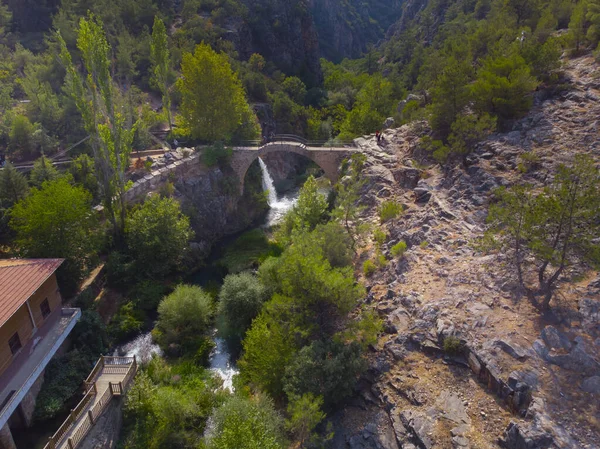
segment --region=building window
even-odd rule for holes
[[[40,307],[44,320],[49,314],[50,316],[51,311],[47,297],[40,305]]]
[[[9,340],[9,344],[11,351],[11,352],[14,356],[21,348],[22,347],[18,332],[16,332]]]

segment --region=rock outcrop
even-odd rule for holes
[[[389,259],[373,276],[364,279],[368,293],[365,303],[372,305],[383,320],[385,332],[370,356],[371,368],[361,381],[359,393],[369,413],[386,410],[400,448],[495,448],[500,441],[506,449],[597,449],[600,436],[597,419],[600,414],[600,401],[596,400],[600,384],[600,334],[599,330],[600,279],[596,271],[569,271],[559,287],[552,314],[542,315],[521,291],[507,255],[481,251],[478,244],[486,228],[487,210],[496,188],[524,181],[541,187],[549,182],[558,163],[569,163],[576,152],[589,153],[600,163],[600,137],[597,126],[600,115],[600,84],[594,76],[599,67],[590,57],[567,61],[565,81],[571,86],[559,94],[540,91],[530,115],[515,123],[511,132],[495,134],[477,146],[468,159],[468,168],[458,167],[443,170],[431,164],[418,139],[429,131],[425,122],[384,131],[385,143],[379,145],[371,135],[356,140],[356,144],[367,157],[365,178],[369,181],[363,193],[366,219],[386,233],[387,241],[377,249]],[[382,202],[392,199],[404,205],[403,215],[382,225],[377,212]],[[400,260],[391,255],[391,247],[401,241],[407,243],[407,252]],[[536,154],[535,163],[523,169],[524,152]],[[374,256],[376,249],[367,243],[360,260]]]

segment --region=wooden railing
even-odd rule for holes
[[[137,363],[136,358],[114,357],[106,357],[102,356],[84,383],[86,390],[84,397],[69,415],[57,431],[49,440],[44,449],[59,449],[66,438],[66,448],[75,449],[81,442],[110,403],[113,396],[123,396],[137,371]],[[97,380],[104,374],[110,375],[123,374],[123,379],[118,382],[109,382],[106,389],[98,399]],[[73,432],[68,437],[69,432]]]

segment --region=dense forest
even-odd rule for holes
[[[382,321],[365,304],[366,290],[359,280],[389,263],[380,249],[387,236],[361,217],[365,157],[358,154],[343,163],[341,179],[326,198],[314,177],[307,177],[296,204],[272,234],[254,229],[234,241],[223,286],[190,286],[184,275],[202,264],[190,257],[193,228],[173,193],[172,182],[138,206],[125,203],[131,152],[184,143],[187,147],[204,146],[203,164],[226,169],[231,144],[266,140],[273,134],[296,134],[313,142],[345,144],[356,137],[413,121],[420,125],[425,158],[446,168],[463,165],[477,142],[497,131],[506,131],[532,108],[538,91],[557,92],[564,88],[561,57],[591,51],[600,59],[600,0],[436,0],[424,1],[186,0],[4,0],[0,6],[0,150],[7,162],[0,173],[0,254],[5,256],[66,258],[58,276],[64,296],[75,297],[81,282],[103,260],[109,286],[120,298],[108,325],[99,318],[94,301],[85,291],[73,302],[85,310],[72,348],[49,366],[35,414],[39,423],[65,413],[98,355],[148,329],[164,353],[142,368],[124,406],[122,449],[323,447],[333,436],[324,419],[353,394],[356,381],[367,369],[366,357],[382,328]],[[216,328],[241,368],[233,393],[223,389],[206,368]],[[391,198],[379,208],[379,225],[399,217],[404,207]],[[374,239],[375,256],[354,269],[367,236]],[[53,167],[52,159],[66,156],[74,159],[65,171]],[[400,260],[408,247],[400,241],[389,252]],[[21,163],[33,165],[27,176],[14,168]],[[561,188],[573,177],[567,173],[557,181]],[[101,215],[89,212],[98,203],[104,207]],[[264,192],[252,192],[265,206]],[[506,208],[494,213],[506,221]],[[586,198],[596,195],[591,186]],[[577,168],[585,173],[585,160]]]
[[[87,134],[72,98],[64,89],[65,67],[58,58],[60,45],[55,33],[57,29],[78,62],[77,35],[79,20],[91,11],[104,26],[110,48],[110,72],[131,122],[138,122],[132,146],[137,149],[153,146],[148,131],[168,128],[169,117],[178,125],[184,94],[175,81],[182,72],[184,57],[202,43],[225,55],[242,84],[249,103],[254,106],[265,132],[296,133],[312,140],[347,139],[380,128],[387,117],[394,117],[397,124],[420,117],[430,117],[435,136],[445,144],[435,150],[441,158],[449,152],[460,153],[467,134],[480,134],[499,127],[508,127],[511,120],[524,114],[531,105],[532,93],[540,84],[559,83],[559,59],[564,47],[577,51],[598,45],[598,6],[595,1],[433,1],[413,19],[407,10],[399,25],[390,28],[389,38],[377,46],[366,36],[364,57],[335,64],[318,58],[328,50],[319,51],[319,38],[309,5],[302,1],[290,2],[212,1],[156,2],[145,0],[88,2],[71,0],[60,2],[10,2],[2,7],[2,37],[3,66],[1,139],[11,161],[36,159],[42,152],[49,156],[83,139]],[[164,22],[168,52],[163,75],[157,76],[151,50],[155,16]],[[388,26],[380,11],[397,6],[382,4],[365,12],[380,20],[382,29]],[[86,151],[84,144],[72,152]],[[360,11],[350,9],[365,21]]]

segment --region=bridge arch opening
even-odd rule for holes
[[[323,175],[333,183],[337,182],[339,169],[342,160],[347,157],[352,153],[352,149],[340,148],[317,148],[308,147],[304,144],[296,142],[274,142],[262,146],[258,148],[235,148],[231,163],[233,168],[237,174],[240,184],[240,193],[243,194],[246,175],[251,165],[260,157],[264,159],[268,158],[268,155],[274,153],[293,153],[308,159],[315,163],[323,171]]]

